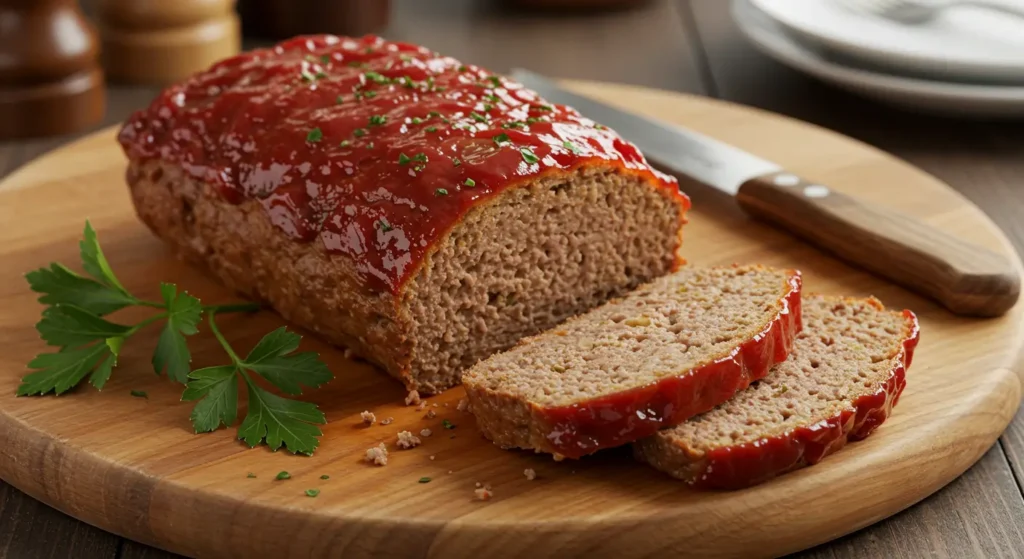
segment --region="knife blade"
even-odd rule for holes
[[[566,90],[547,78],[523,69],[514,69],[511,77],[550,102],[573,107],[586,117],[612,129],[639,148],[650,161],[672,173],[715,188],[735,197],[740,206],[752,216],[768,221],[838,257],[939,302],[954,313],[975,316],[999,316],[1017,304],[1021,287],[1018,265],[1005,256],[963,240],[908,215],[863,201],[807,179],[780,165],[703,134],[623,110]]]

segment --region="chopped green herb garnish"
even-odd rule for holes
[[[322,79],[327,77],[327,73],[322,71],[318,71],[314,76],[314,78],[318,79]]]
[[[461,165],[461,161],[459,158],[455,157],[452,158],[453,166],[457,167]]]
[[[391,83],[391,80],[385,76],[373,71],[368,71],[362,75],[368,80],[383,85]]]
[[[254,472],[250,472],[247,474],[247,478],[252,479],[257,478],[256,474],[252,473]]]
[[[415,125],[419,125],[424,121],[419,117],[412,117],[411,119],[411,123]]]
[[[425,130],[430,133],[433,133],[437,131],[437,127],[433,126],[430,126],[425,128]]]
[[[552,107],[548,105],[534,105],[531,107],[535,110],[548,112],[553,111],[553,107]]]
[[[363,51],[367,54],[371,54],[375,52],[373,48],[372,47],[368,47]]]
[[[449,194],[448,193],[447,189],[441,188],[437,188],[435,191],[435,196],[446,196]]]
[[[483,96],[484,99],[491,102],[492,103],[496,103],[500,102],[500,98],[494,95],[488,94],[487,94]]]
[[[318,142],[322,140],[323,136],[322,130],[318,127],[314,128],[307,133],[306,142]]]
[[[575,154],[580,154],[581,152],[580,148],[572,142],[568,141],[564,141],[562,145],[567,149],[571,151]]]
[[[361,128],[357,128],[353,133],[355,137],[362,137],[364,136],[369,132],[365,129]]]
[[[400,80],[401,84],[406,88],[410,88],[410,89],[415,87],[415,84],[413,80],[408,76],[403,76]]]
[[[344,100],[342,95],[338,95],[335,100],[336,104],[341,104],[345,101]]]
[[[365,91],[367,92],[363,92],[363,97],[367,99],[371,99],[375,97],[376,97],[377,93],[374,91]]]
[[[494,143],[499,145],[503,143],[510,142],[511,141],[508,135],[503,133],[493,137]]]
[[[446,124],[450,124],[450,120],[447,118],[443,117],[442,116],[441,121]]]
[[[457,69],[457,71],[462,72],[468,71],[468,67],[464,65],[460,65]]]
[[[539,159],[532,151],[529,147],[521,147],[520,152],[524,161],[530,164],[538,163]]]
[[[415,154],[412,159],[415,161],[423,162],[427,162],[428,158],[426,154],[422,152]]]
[[[506,123],[502,124],[502,128],[511,129],[522,129],[526,128],[526,123],[521,121],[513,121]]]
[[[304,492],[307,497],[313,498],[317,497],[320,493],[320,489],[308,489]]]
[[[443,86],[439,86],[433,89],[437,92],[442,92],[446,91],[447,88]]]
[[[404,55],[400,55],[400,60],[407,62],[412,61],[413,59],[411,56],[403,54]]]
[[[276,480],[286,480],[291,478],[291,476],[289,472],[285,471],[280,471],[276,476]]]
[[[526,122],[529,124],[532,124],[543,121],[543,119],[535,117],[528,117]]]
[[[307,55],[303,58],[307,61],[311,62],[315,62],[316,60],[317,59],[313,56],[311,55]]]
[[[496,76],[490,76],[486,78],[485,79],[490,82],[492,87],[500,87],[502,84],[500,77]]]
[[[452,422],[445,418],[442,422],[443,427],[448,430],[455,429],[456,427]]]
[[[364,62],[356,61],[351,61],[346,64],[350,67],[360,68],[366,66]]]
[[[385,124],[387,119],[385,115],[372,115],[369,119],[369,126],[380,126]]]
[[[493,105],[485,103],[483,106],[483,110],[486,112],[488,112],[492,110],[494,108]]]
[[[332,61],[329,55],[322,55],[320,58],[320,62],[323,64],[328,64]]]
[[[430,482],[432,478],[428,477],[422,477],[417,481],[422,484],[428,483]]]
[[[484,116],[476,112],[471,112],[470,116],[476,121],[479,122],[487,122],[487,118]]]
[[[428,117],[440,117],[441,115],[439,112],[435,111],[431,111],[428,113]]]
[[[341,147],[348,147],[351,145],[351,141],[349,140],[344,140],[339,143],[340,148]]]
[[[401,152],[398,158],[398,164],[403,165],[403,166],[408,164],[411,160],[408,156]]]
[[[473,179],[469,178],[466,178],[463,184],[468,187],[475,187],[476,183]]]
[[[374,147],[374,142],[369,142],[367,145],[367,149],[373,149]]]
[[[595,129],[603,130],[607,130],[607,127],[603,125],[595,123],[594,126]]]
[[[130,393],[131,396],[139,398],[144,398],[148,399],[148,395],[147,392],[138,390],[131,390]]]
[[[321,475],[320,478],[322,480],[326,480],[330,479],[330,476],[325,474],[326,475]]]
[[[316,76],[308,71],[305,67],[300,71],[300,75],[303,81],[307,82],[311,82],[315,80]]]

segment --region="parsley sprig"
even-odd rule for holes
[[[164,322],[151,361],[155,372],[187,385],[181,400],[197,402],[191,416],[196,433],[207,432],[235,422],[238,408],[238,377],[248,386],[248,412],[238,430],[239,438],[254,447],[264,441],[275,451],[285,445],[291,452],[311,454],[317,446],[321,430],[315,425],[327,423],[323,413],[313,404],[280,397],[256,385],[251,375],[258,375],[288,395],[301,395],[301,385],[317,388],[331,379],[331,373],[314,352],[295,353],[301,337],[282,327],[266,335],[243,360],[239,357],[214,323],[215,314],[257,311],[259,304],[202,305],[199,299],[169,283],[160,283],[160,301],[141,299],[127,290],[114,273],[88,220],[79,249],[84,276],[57,262],[26,274],[31,290],[41,294],[38,300],[46,306],[36,327],[44,342],[59,349],[36,356],[28,365],[33,371],[25,376],[16,393],[20,396],[62,394],[79,385],[87,376],[95,389],[103,389],[117,364],[123,344],[137,332],[154,323]],[[208,314],[210,329],[231,359],[231,364],[190,371],[192,358],[186,339],[198,333],[203,313]],[[131,307],[157,308],[156,313],[134,324],[122,324],[105,318],[109,314]]]

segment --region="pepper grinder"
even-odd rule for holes
[[[0,118],[0,140],[64,134],[88,128],[102,120],[105,110],[105,89],[103,75],[98,62],[98,43],[95,32],[86,20],[76,0],[0,0]]]
[[[235,0],[99,0],[96,5],[96,14],[103,46],[103,64],[109,80],[150,85],[164,85],[182,80],[194,73],[205,69],[216,62],[239,53],[241,46],[240,22],[234,10]]]

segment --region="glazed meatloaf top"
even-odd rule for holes
[[[355,39],[330,36],[295,37],[272,48],[254,50],[226,60],[161,93],[149,107],[131,116],[118,137],[129,159],[156,159],[181,166],[194,179],[213,185],[232,204],[257,198],[278,229],[297,241],[320,240],[328,250],[351,257],[366,288],[398,294],[432,248],[470,209],[500,192],[554,173],[568,173],[586,165],[599,165],[641,177],[672,193],[684,207],[690,206],[673,179],[652,169],[635,146],[570,108],[549,103],[516,82],[415,45],[391,42],[372,36]]]

